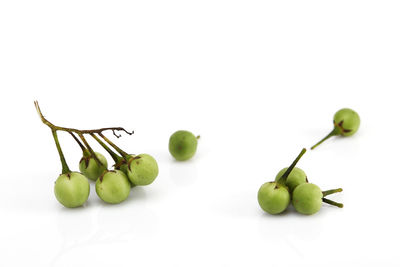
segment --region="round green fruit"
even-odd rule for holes
[[[292,196],[293,200],[292,201],[293,205],[298,212],[302,214],[309,215],[313,214],[319,211],[321,207],[322,203],[323,194],[321,190],[317,185],[310,183],[303,183],[296,187],[294,191]]]
[[[295,166],[286,179],[285,185],[288,187],[290,192],[294,192],[292,191],[299,185],[303,183],[307,183],[308,182],[307,177],[304,171],[301,169]],[[281,178],[288,168],[283,168],[277,175],[275,180],[276,182]]]
[[[169,140],[169,151],[174,158],[179,161],[184,161],[189,159],[193,157],[196,151],[197,147],[197,141],[198,143],[197,137],[190,132],[188,131],[180,130],[171,135],[170,139]]]
[[[119,203],[125,200],[129,195],[131,187],[130,183],[126,175],[122,171],[118,170],[111,170],[106,172],[101,176],[99,178],[96,182],[96,192],[99,197],[104,201],[108,203],[115,204]]]
[[[144,185],[148,185],[152,183],[158,175],[159,170],[158,165],[155,159],[151,156],[147,154],[140,154],[131,158],[128,163],[128,177],[132,184],[140,186]]]
[[[80,173],[76,172],[70,172],[72,173],[63,174],[58,177],[55,183],[54,190],[55,195],[58,201],[64,206],[69,208],[73,208],[81,206],[87,201],[89,194],[90,190],[90,186],[88,180],[85,176]]]
[[[268,182],[263,184],[260,188],[258,192],[258,203],[262,209],[270,214],[277,214],[281,213],[286,210],[290,202],[290,195],[288,190],[286,186],[279,184],[275,182]]]
[[[79,163],[79,168],[82,173],[83,174],[88,178],[94,181],[96,181],[102,174],[106,169],[107,171],[108,164],[106,158],[101,154],[97,152],[95,152],[96,155],[99,160],[102,164],[102,165],[98,164],[98,162],[91,156],[86,157],[82,157]]]
[[[336,112],[334,116],[334,126],[339,130],[341,135],[346,136],[350,136],[357,132],[359,128],[360,124],[360,118],[358,114],[358,113],[353,110],[348,108],[344,108]]]

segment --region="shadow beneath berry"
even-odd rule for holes
[[[171,180],[177,185],[182,186],[186,186],[191,185],[195,183],[198,177],[197,164],[194,160],[183,161],[179,161],[173,160],[173,161],[170,165],[169,173],[170,175]]]

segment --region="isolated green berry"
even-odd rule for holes
[[[335,127],[339,128],[340,132],[341,135],[346,136],[350,136],[357,132],[358,129],[360,124],[360,118],[358,114],[353,110],[348,108],[344,108],[336,112],[334,116],[334,123]]]
[[[59,202],[66,207],[71,208],[82,206],[87,200],[89,195],[90,190],[90,186],[88,180],[85,176],[80,173],[76,172],[73,172],[60,175],[55,182],[54,191],[56,197]]]
[[[97,152],[95,152],[96,155],[99,160],[102,164],[101,166],[96,160],[95,160],[93,156],[83,156],[80,161],[79,164],[79,168],[82,173],[83,174],[88,178],[94,181],[96,181],[105,170],[107,170],[108,164],[106,158],[101,154]]]
[[[315,213],[319,211],[321,207],[323,194],[319,187],[317,185],[310,183],[303,183],[295,188],[294,192],[293,190],[292,201],[293,205],[298,212],[303,214],[310,215]]]
[[[262,185],[259,189],[258,194],[258,202],[261,208],[265,211],[271,214],[278,214],[284,211],[288,206],[290,202],[290,195],[287,187],[283,185],[279,184],[275,182],[267,182]]]
[[[122,171],[118,170],[111,170],[104,173],[99,178],[96,182],[96,192],[99,197],[104,201],[108,203],[115,204],[119,203],[123,201],[128,197],[130,192],[131,186],[126,175]]]
[[[307,177],[304,171],[301,169],[295,166],[286,179],[285,185],[288,187],[290,192],[294,192],[292,191],[299,185],[303,183],[307,183],[308,182]],[[277,175],[275,180],[276,182],[280,179],[287,170],[289,168],[283,168]]]
[[[151,156],[147,154],[140,154],[131,158],[128,163],[128,176],[130,181],[135,185],[148,185],[152,183],[158,175],[159,170],[158,169],[158,165],[155,159]]]
[[[170,139],[169,140],[169,150],[171,154],[176,160],[180,161],[184,161],[189,159],[194,156],[194,155],[196,151],[197,147],[198,138],[190,132],[188,131],[180,130],[171,135]]]
[[[360,124],[360,118],[358,114],[358,113],[351,109],[347,108],[343,108],[335,113],[333,122],[334,124],[334,129],[325,137],[311,148],[312,149],[313,149],[331,137],[340,135],[345,136],[350,136],[354,134],[358,131]]]

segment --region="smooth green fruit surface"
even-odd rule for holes
[[[286,180],[286,185],[289,189],[290,192],[294,192],[292,191],[299,185],[303,183],[307,183],[307,177],[305,173],[302,169],[295,167],[292,170]],[[285,173],[288,168],[283,168],[277,175],[275,181],[278,181],[281,176]]]
[[[76,172],[72,172],[72,173],[60,175],[55,182],[54,191],[56,197],[59,202],[66,207],[71,208],[82,206],[87,200],[89,195],[90,190],[90,186],[88,180],[85,176],[80,173]]]
[[[107,170],[108,164],[106,158],[101,154],[97,152],[95,152],[96,155],[99,160],[103,165],[102,166],[98,164],[94,158],[90,156],[88,158],[82,157],[79,163],[79,168],[82,173],[83,174],[88,178],[94,181],[96,181],[105,170]]]
[[[194,156],[195,153],[197,148],[197,138],[192,133],[188,131],[180,130],[171,135],[171,136],[169,140],[169,150],[171,154],[176,160],[183,161],[187,160]]]
[[[96,182],[96,192],[99,197],[104,201],[108,203],[115,204],[119,203],[125,200],[129,195],[131,187],[130,183],[126,175],[122,171],[118,170],[112,170],[108,171],[101,176],[99,178]]]
[[[260,188],[258,192],[258,201],[261,208],[265,211],[271,214],[278,214],[284,211],[288,206],[290,202],[290,195],[288,190],[286,186],[279,184],[275,182],[268,182],[263,184]]]
[[[305,183],[296,187],[294,191],[292,196],[293,200],[292,201],[293,205],[298,212],[306,215],[310,215],[315,213],[319,211],[321,207],[323,194],[319,187],[317,185],[310,183]]]
[[[358,129],[360,125],[360,118],[358,114],[358,113],[353,110],[348,108],[344,108],[336,112],[334,116],[334,126],[340,130],[340,134],[344,136],[350,136],[357,132]]]
[[[128,176],[130,181],[135,185],[148,185],[152,183],[158,175],[159,170],[158,165],[155,159],[151,156],[147,154],[140,154],[134,157],[129,160],[128,169]]]

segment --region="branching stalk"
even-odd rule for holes
[[[120,157],[113,151],[103,142],[102,142],[100,138],[99,138],[93,133],[89,134],[107,151],[113,159],[115,163],[118,163],[121,157]]]
[[[110,127],[97,129],[87,130],[81,130],[73,128],[69,128],[57,126],[48,121],[43,115],[40,109],[39,105],[37,101],[34,102],[37,111],[42,122],[53,130],[57,130],[61,131],[72,132],[77,134],[79,134],[101,133],[104,131],[111,130],[113,133],[117,138],[121,137],[121,135],[116,134],[116,131],[122,131],[128,134],[129,135],[131,135],[135,132],[130,132],[121,127]]]
[[[124,151],[117,146],[105,136],[101,133],[101,132],[97,134],[101,137],[110,145],[119,153],[126,159],[129,157],[129,154]]]
[[[99,135],[108,143],[119,153],[126,159],[130,156],[107,138],[103,135],[103,131],[111,130],[117,138],[122,137],[115,132],[122,131],[131,136],[134,132],[130,132],[121,127],[111,127],[103,128],[88,130],[82,130],[71,128],[57,126],[48,121],[44,116],[41,111],[39,106],[38,101],[34,101],[35,106],[38,114],[42,122],[50,128],[52,132],[62,164],[62,172],[65,173],[71,172],[66,162],[65,158],[58,140],[57,131],[64,131],[69,133],[74,139],[78,144],[82,150],[84,155],[90,154],[96,161],[99,165],[103,165],[96,155],[95,153],[86,140],[83,134],[89,134],[97,140],[102,146],[113,158],[116,163],[120,161],[121,158],[116,154],[105,144],[98,138],[95,134]],[[77,134],[82,141],[82,142],[74,135]]]

